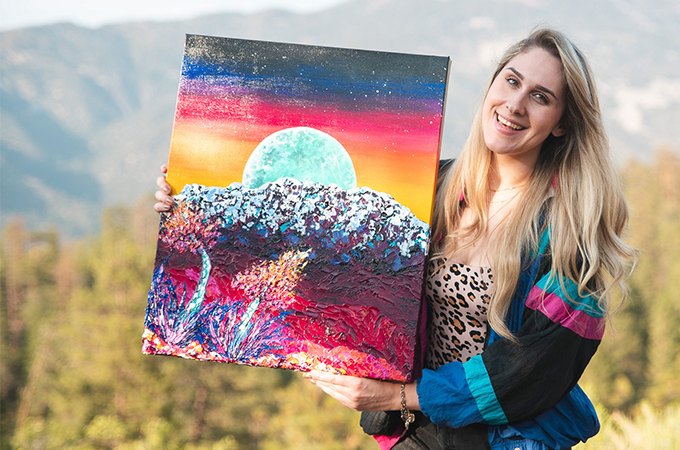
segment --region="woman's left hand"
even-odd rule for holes
[[[166,212],[171,210],[174,204],[174,199],[171,194],[171,186],[167,182],[165,176],[168,170],[168,164],[163,164],[161,167],[161,172],[164,174],[157,178],[157,185],[160,189],[155,192],[155,196],[158,201],[154,206],[154,209],[158,212]]]
[[[348,407],[358,411],[382,411],[397,410],[401,409],[400,384],[391,382],[360,378],[342,375],[337,375],[319,371],[312,371],[302,375],[325,392]]]

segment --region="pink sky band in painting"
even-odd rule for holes
[[[181,96],[178,100],[177,110],[175,119],[180,122],[195,121],[221,123],[235,121],[242,127],[246,123],[255,128],[260,127],[275,126],[288,127],[292,123],[324,130],[328,133],[350,131],[359,132],[363,129],[373,137],[381,137],[383,141],[393,141],[396,134],[400,135],[400,140],[423,139],[426,142],[413,142],[416,151],[425,151],[421,145],[429,146],[438,141],[441,122],[441,114],[426,114],[422,112],[406,111],[396,113],[377,110],[368,114],[364,111],[346,111],[323,107],[312,106],[305,108],[287,108],[277,104],[259,104],[252,109],[246,108],[239,102],[226,99],[215,100],[198,97]],[[402,135],[407,129],[408,137]]]

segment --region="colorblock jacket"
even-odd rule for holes
[[[513,343],[502,338],[489,327],[487,344],[483,352],[464,363],[454,362],[443,365],[436,370],[423,369],[422,375],[417,381],[417,390],[421,411],[437,425],[457,428],[473,423],[489,424],[489,439],[492,449],[519,448],[527,450],[559,449],[568,448],[595,435],[600,429],[594,406],[576,383],[600,344],[604,329],[604,311],[599,307],[597,298],[579,293],[576,284],[567,278],[560,280],[551,272],[550,229],[542,233],[536,258],[525,255],[522,273],[505,322],[520,344]],[[376,437],[382,449],[391,448],[401,436],[398,431],[391,436]],[[427,332],[421,327],[420,338],[424,346],[427,340]],[[531,440],[519,445],[520,440]]]
[[[464,363],[456,362],[447,364],[434,371],[425,369],[416,384],[421,411],[439,426],[459,427],[478,422],[489,424],[489,435],[492,448],[503,448],[502,441],[525,438],[540,442],[553,449],[568,448],[595,435],[599,430],[599,423],[593,406],[577,382],[600,343],[604,330],[604,313],[593,296],[581,296],[574,282],[567,279],[559,280],[550,272],[549,233],[548,229],[543,233],[538,257],[523,271],[506,320],[511,332],[518,338],[519,344],[507,341],[490,329],[488,344],[483,352]]]

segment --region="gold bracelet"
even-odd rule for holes
[[[401,419],[404,421],[405,427],[408,430],[409,425],[415,421],[415,415],[408,410],[406,406],[405,393],[405,384],[402,384],[400,389],[401,405]]]

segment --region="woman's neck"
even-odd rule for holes
[[[510,189],[525,185],[528,181],[534,169],[536,162],[536,158],[518,158],[507,155],[500,155],[492,154],[491,168],[489,175],[489,188],[495,191],[505,189]]]

